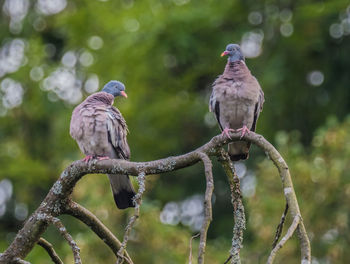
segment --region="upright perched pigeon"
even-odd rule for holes
[[[250,72],[245,63],[245,59],[238,44],[229,44],[221,55],[222,56],[228,55],[228,60],[223,74],[216,79],[212,86],[213,90],[210,99],[209,106],[209,110],[214,113],[223,134],[225,134],[229,137],[228,131],[241,131],[242,137],[250,131],[255,131],[256,123],[263,106],[264,100],[264,94],[257,80]],[[235,161],[247,159],[249,154],[250,143],[243,141],[239,141],[228,144],[228,152],[232,161]]]
[[[114,159],[123,159],[128,160],[130,157],[130,150],[126,138],[128,130],[125,120],[117,108],[113,107],[114,98],[120,95],[127,98],[124,84],[118,81],[111,81],[104,86],[102,91],[91,95],[84,101],[74,109],[71,120],[70,127],[70,134],[77,142],[81,150],[86,156],[84,159],[87,163],[91,158],[96,158],[100,160],[109,158]],[[108,175],[110,182],[115,202],[119,209],[123,209],[134,206],[132,198],[136,195],[128,175]]]

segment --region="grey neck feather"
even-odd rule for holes
[[[228,57],[228,61],[230,62],[243,61],[245,60],[242,54],[238,54],[236,53]]]

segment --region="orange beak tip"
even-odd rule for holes
[[[127,98],[128,97],[126,93],[123,91],[120,92],[120,93],[123,97]]]
[[[229,52],[225,51],[221,53],[221,57],[222,57],[228,54],[228,53]]]

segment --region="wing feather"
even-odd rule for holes
[[[130,150],[127,141],[126,136],[128,132],[127,126],[125,121],[121,114],[116,108],[111,106],[107,109],[106,122],[108,135],[108,139],[113,146],[117,155],[119,158],[128,159],[130,158]]]
[[[264,93],[262,89],[261,89],[259,85],[259,94],[258,101],[255,106],[254,113],[254,120],[251,128],[252,129],[250,130],[255,132],[256,128],[256,126],[257,120],[259,116],[261,111],[262,111],[264,102],[265,101],[264,97]]]

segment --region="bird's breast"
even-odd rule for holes
[[[255,98],[251,96],[248,91],[244,89],[244,84],[240,82],[235,82],[235,84],[230,86],[226,86],[226,88],[221,90],[221,96],[219,96],[220,110],[220,119],[221,123],[226,127],[235,128],[239,128],[245,125],[250,126],[253,120],[254,113],[254,109],[256,102]]]

